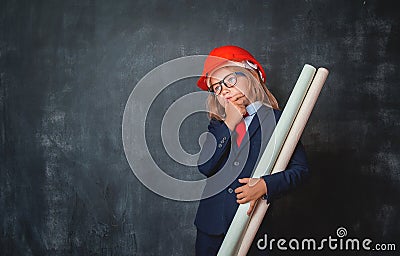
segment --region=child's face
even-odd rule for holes
[[[236,75],[237,80],[235,85],[232,87],[228,88],[227,86],[223,85],[222,84],[222,89],[221,93],[217,96],[217,98],[220,104],[224,107],[225,107],[225,99],[229,99],[235,96],[242,94],[246,97],[245,104],[245,106],[249,105],[250,103],[248,99],[247,100],[247,95],[249,95],[249,83],[248,78],[242,75]],[[210,85],[214,84],[219,82],[230,74],[234,72],[228,68],[221,68],[212,73],[212,77],[210,79]]]

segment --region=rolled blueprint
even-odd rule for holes
[[[309,118],[323,86],[329,73],[327,69],[323,68],[319,68],[313,80],[295,119],[277,160],[271,174],[285,170],[298,143]],[[256,205],[247,228],[242,238],[241,244],[237,255],[242,256],[246,255],[252,243],[262,221],[269,206],[265,200],[259,199]]]
[[[279,120],[269,141],[252,176],[253,177],[260,177],[267,174],[270,174],[294,120],[304,98],[314,76],[316,70],[313,66],[306,64],[303,68]],[[228,256],[235,255],[239,249],[243,234],[247,227],[250,218],[247,214],[249,203],[245,204],[240,204],[235,215],[222,244],[218,252],[218,256]]]

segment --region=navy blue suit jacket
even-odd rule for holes
[[[208,234],[215,235],[226,234],[239,205],[236,201],[236,195],[233,190],[243,185],[237,181],[240,178],[250,177],[258,163],[259,159],[264,151],[269,139],[263,139],[262,133],[266,134],[273,131],[275,125],[271,123],[271,119],[265,117],[269,114],[274,113],[274,117],[277,123],[282,112],[278,110],[267,110],[267,107],[261,106],[255,115],[249,127],[246,137],[238,148],[234,142],[231,148],[231,134],[229,129],[224,122],[212,118],[208,127],[209,132],[203,145],[200,155],[198,169],[208,178],[223,168],[242,168],[237,178],[229,186],[219,193],[211,197],[201,200],[198,209],[195,220],[195,225],[202,231]],[[299,142],[285,171],[261,177],[266,181],[268,193],[266,197],[269,202],[296,187],[308,176],[309,172],[308,166],[304,149],[300,141]],[[205,159],[206,152],[215,152],[207,162]],[[232,140],[235,141],[235,132],[232,132]],[[215,145],[213,135],[217,142],[217,148]],[[228,162],[229,155],[234,153],[234,157],[230,157]],[[248,147],[245,151],[241,149]]]

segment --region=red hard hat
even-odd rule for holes
[[[242,63],[247,67],[252,69],[256,71],[263,82],[265,82],[265,73],[261,65],[249,52],[244,49],[237,46],[227,45],[228,46],[223,46],[213,49],[207,57],[204,64],[204,68],[201,76],[197,82],[198,87],[204,90],[208,90],[207,81],[211,71],[228,61],[232,61]]]

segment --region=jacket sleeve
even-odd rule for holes
[[[228,157],[230,150],[230,139],[231,133],[229,129],[223,121],[219,121],[215,119],[211,119],[208,128],[209,133],[207,133],[205,141],[201,149],[200,155],[198,161],[198,167],[199,171],[207,177],[209,177],[216,173],[225,163]],[[213,155],[210,157],[211,153]]]
[[[267,186],[267,195],[263,197],[269,201],[270,201],[295,188],[299,186],[309,175],[309,169],[308,165],[305,151],[303,146],[301,142],[299,141],[296,147],[288,165],[286,169],[283,171],[269,175],[262,176]]]

